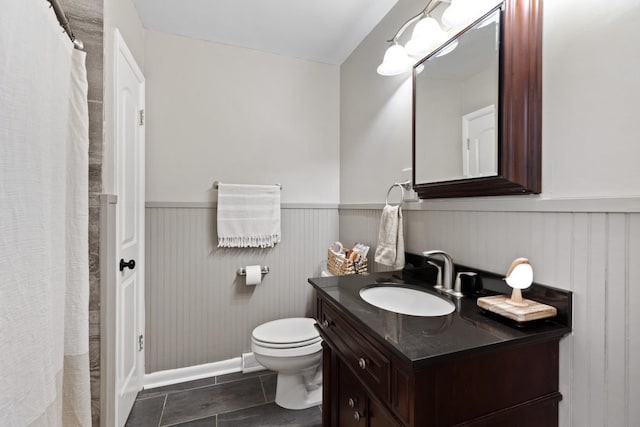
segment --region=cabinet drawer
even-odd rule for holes
[[[390,372],[391,364],[390,359],[380,351],[348,322],[330,305],[323,299],[320,304],[318,316],[320,329],[327,340],[336,348],[338,355],[353,371],[358,373],[359,378],[383,401],[388,402],[390,393]]]

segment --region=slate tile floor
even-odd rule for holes
[[[163,426],[204,427],[280,427],[284,426],[295,427],[321,427],[321,412],[319,406],[303,410],[292,411],[281,408],[274,403],[276,383],[276,374],[269,371],[260,371],[249,374],[236,373],[146,390],[139,393],[125,427],[158,427]]]

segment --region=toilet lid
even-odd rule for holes
[[[287,318],[272,321],[262,324],[254,329],[252,335],[255,340],[265,343],[280,344],[286,344],[303,343],[313,341],[320,336],[314,325],[316,320],[309,318]]]

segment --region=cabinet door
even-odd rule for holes
[[[370,399],[369,401],[368,416],[368,427],[401,427],[392,416],[381,406],[380,406],[374,401]]]
[[[340,427],[398,427],[400,426],[384,407],[378,404],[368,396],[364,388],[356,377],[341,360],[338,367],[340,372],[338,384],[338,421]]]
[[[341,362],[338,365],[339,372],[338,389],[338,419],[340,427],[354,426],[363,427],[367,427],[366,419],[367,397],[362,386],[348,368]]]

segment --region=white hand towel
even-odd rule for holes
[[[378,243],[375,255],[375,261],[378,263],[391,266],[397,269],[402,269],[405,263],[402,212],[400,206],[394,206],[386,205],[383,210],[380,223]]]
[[[225,184],[219,183],[218,188],[217,225],[218,247],[272,247],[281,240],[280,187],[275,185],[257,185]]]

